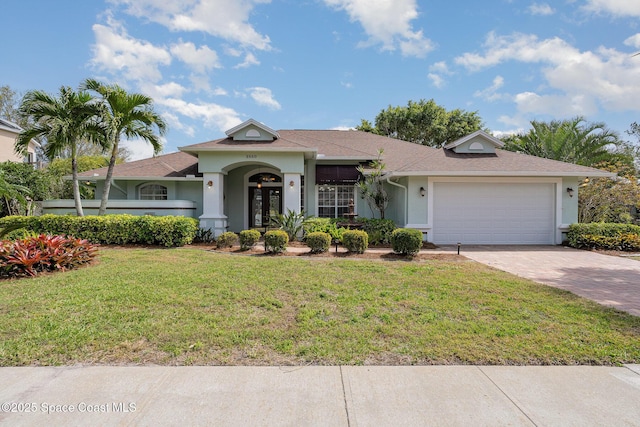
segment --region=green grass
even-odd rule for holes
[[[569,293],[530,282],[470,261],[375,261],[344,259],[302,259],[298,257],[253,257],[207,252],[199,249],[102,249],[97,265],[43,277],[0,282],[0,366],[30,365],[155,363],[172,365],[383,364],[610,364],[640,363],[640,318],[592,303]]]

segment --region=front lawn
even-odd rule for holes
[[[0,365],[137,364],[191,365],[368,364],[601,364],[640,363],[640,318],[597,305],[570,293],[530,282],[470,261],[375,261],[369,260],[250,256],[208,252],[200,249],[101,249],[97,265],[38,278],[0,281]]]

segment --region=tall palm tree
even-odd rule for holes
[[[15,144],[16,151],[24,153],[32,139],[43,139],[47,141],[43,146],[44,154],[50,159],[69,153],[72,165],[73,191],[76,211],[78,216],[83,216],[83,211],[79,187],[77,164],[77,146],[80,141],[85,140],[97,143],[103,143],[99,124],[96,120],[98,110],[94,98],[86,91],[75,91],[71,88],[63,86],[59,90],[59,96],[55,97],[38,90],[29,92],[24,96],[19,109],[20,114],[33,119],[33,124],[19,134]]]
[[[568,120],[557,120],[549,122],[531,121],[532,129],[525,135],[516,135],[506,139],[505,149],[512,151],[517,151],[536,156],[546,158],[588,166],[593,166],[603,162],[608,162],[620,160],[621,154],[615,151],[624,144],[616,132],[607,128],[604,123],[599,122],[589,123],[583,117],[579,116]]]
[[[94,79],[86,79],[81,86],[84,89],[96,92],[102,97],[101,101],[102,105],[100,119],[103,129],[105,138],[111,153],[99,210],[100,215],[105,214],[111,185],[113,178],[113,170],[116,163],[121,137],[129,139],[138,138],[151,144],[155,155],[163,149],[159,136],[166,134],[166,124],[163,118],[153,110],[153,100],[148,96],[137,93],[129,93],[116,84],[106,85]],[[158,134],[153,131],[157,128]]]

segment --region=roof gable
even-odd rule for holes
[[[496,152],[496,148],[502,148],[505,143],[481,130],[480,130],[445,145],[443,149],[448,149],[457,153],[480,154],[493,154]]]
[[[227,136],[231,137],[235,141],[272,141],[280,137],[279,136],[278,132],[259,122],[253,119],[249,119],[235,127],[230,129],[225,132]]]

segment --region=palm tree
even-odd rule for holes
[[[159,137],[154,131],[154,126],[161,137],[166,131],[166,124],[163,118],[153,110],[153,100],[148,96],[137,93],[129,93],[116,84],[106,85],[94,79],[86,79],[81,87],[84,89],[96,92],[102,97],[100,118],[106,142],[111,151],[111,155],[106,177],[99,210],[99,215],[105,214],[111,185],[113,178],[113,170],[116,163],[120,140],[123,135],[126,139],[139,138],[151,144],[155,155],[161,151],[162,147]]]
[[[526,134],[509,137],[505,141],[505,149],[541,157],[587,166],[593,166],[603,162],[614,162],[622,159],[623,155],[614,150],[621,148],[624,144],[617,133],[607,128],[605,124],[600,122],[589,123],[579,116],[568,120],[545,122],[531,121],[532,129]]]
[[[19,134],[15,144],[16,151],[24,153],[32,139],[43,139],[47,141],[43,146],[44,154],[50,159],[68,153],[72,164],[73,190],[76,211],[78,216],[83,216],[83,211],[79,187],[77,164],[77,146],[80,141],[85,140],[97,143],[102,143],[99,124],[96,120],[98,110],[94,98],[86,91],[75,91],[69,87],[62,86],[59,91],[59,96],[55,97],[38,90],[29,92],[24,96],[19,109],[20,115],[33,118],[33,124]]]

